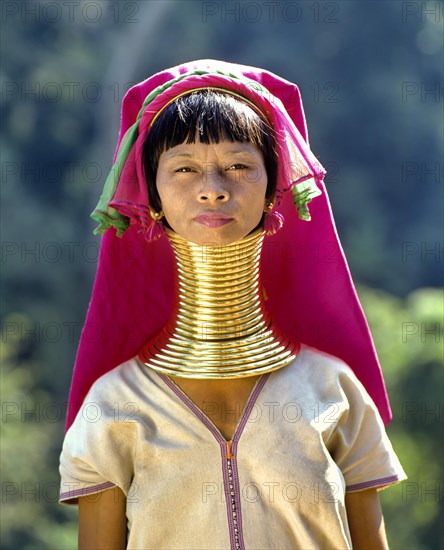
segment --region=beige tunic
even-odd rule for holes
[[[304,345],[299,355],[290,366],[261,377],[254,388],[229,446],[211,421],[211,414],[219,413],[210,402],[206,414],[202,413],[170,379],[147,368],[136,359],[126,362],[100,378],[91,389],[75,421],[66,436],[61,457],[61,502],[75,503],[78,496],[85,495],[98,499],[101,491],[118,485],[127,496],[128,549],[273,549],[352,548],[344,503],[345,491],[357,491],[372,487],[384,487],[406,477],[387,437],[375,405],[349,367],[339,360]]]

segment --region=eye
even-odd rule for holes
[[[245,164],[239,163],[237,163],[232,165],[228,167],[227,166],[227,170],[231,170],[229,171],[236,170],[245,170],[249,168]]]
[[[194,170],[190,167],[184,166],[186,167],[181,167],[175,170],[175,172],[180,173],[184,173],[193,172]]]

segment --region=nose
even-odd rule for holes
[[[209,166],[208,169],[203,172],[201,186],[198,195],[199,202],[207,202],[212,203],[227,202],[230,196],[227,183],[222,174],[214,167]]]

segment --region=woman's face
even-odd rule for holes
[[[182,237],[187,240],[200,245],[227,245],[244,237],[257,227],[263,215],[266,199],[267,177],[262,153],[258,147],[251,143],[223,141],[219,143],[204,144],[199,142],[190,144],[184,143],[163,152],[159,158],[156,183],[165,217],[172,229]]]

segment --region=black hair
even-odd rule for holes
[[[249,142],[257,146],[262,152],[268,180],[266,194],[267,198],[273,198],[276,189],[277,173],[277,157],[274,132],[261,116],[245,103],[230,95],[211,90],[193,92],[177,99],[163,110],[155,121],[147,136],[143,145],[142,160],[148,187],[150,205],[156,212],[161,210],[160,198],[155,184],[159,158],[162,152],[183,143],[194,143],[198,134],[201,143],[218,143],[223,140],[243,142]]]

